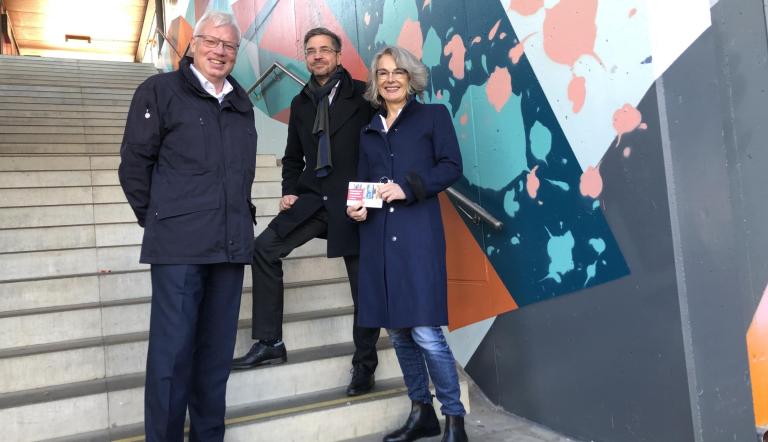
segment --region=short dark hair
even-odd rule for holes
[[[304,48],[306,48],[308,41],[313,37],[323,35],[328,36],[332,40],[333,48],[336,52],[341,52],[341,40],[339,36],[333,32],[326,28],[322,27],[318,27],[310,30],[305,34],[304,41]]]

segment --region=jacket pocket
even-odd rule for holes
[[[157,219],[160,220],[183,215],[204,211],[218,209],[220,206],[220,202],[217,195],[213,195],[213,198],[209,197],[205,198],[197,198],[188,200],[172,201],[168,202],[157,208],[156,213]]]

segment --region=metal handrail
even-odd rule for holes
[[[503,228],[503,223],[478,204],[472,201],[466,196],[451,186],[444,191],[450,196],[459,204],[458,207],[462,213],[470,219],[474,224],[478,224],[482,221],[490,225],[493,229],[498,231]],[[254,83],[246,92],[250,96],[261,83],[276,69],[280,70],[303,87],[306,83],[279,62],[274,62]]]
[[[500,231],[503,227],[503,223],[492,215],[485,209],[454,188],[452,187],[448,187],[445,192],[455,200],[460,206],[458,206],[465,216],[467,216],[474,224],[478,224],[482,221],[490,225],[495,230]],[[466,208],[472,212],[472,213],[467,212]]]
[[[251,95],[260,84],[273,72],[277,69],[285,73],[288,77],[292,79],[296,82],[303,87],[306,83],[301,79],[290,71],[290,70],[280,63],[276,61],[261,75],[247,91],[247,95]]]
[[[173,43],[167,36],[164,32],[160,27],[156,27],[156,32],[160,34],[163,38],[165,42],[167,42],[176,54],[180,59],[184,57],[181,55],[176,47]]]

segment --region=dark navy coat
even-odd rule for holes
[[[382,209],[369,208],[367,220],[360,224],[360,260],[358,306],[358,326],[396,328],[446,325],[448,321],[447,308],[447,285],[444,230],[437,195],[457,180],[462,174],[462,162],[458,142],[449,112],[442,104],[422,104],[412,99],[404,108],[386,134],[378,114],[361,134],[358,180],[368,182],[379,182],[382,178],[391,179],[403,189],[407,199],[385,204]]]
[[[323,178],[316,178],[317,151],[318,139],[312,132],[316,113],[316,108],[305,87],[291,102],[286,148],[282,163],[282,195],[296,195],[300,197],[290,209],[279,213],[269,225],[281,238],[285,236],[307,220],[323,206],[328,211],[327,257],[358,255],[358,235],[357,226],[349,222],[346,213],[346,198],[348,183],[354,180],[358,161],[358,147],[360,130],[370,122],[374,110],[362,96],[365,89],[365,83],[357,80],[341,82],[329,110],[331,152],[333,167],[330,174]]]
[[[227,78],[234,88],[221,103],[205,91],[190,68],[191,58],[184,58],[178,71],[152,76],[138,87],[131,103],[122,144],[119,171],[120,183],[144,233],[140,262],[155,264],[250,263],[252,258],[253,216],[251,201],[251,187],[254,178],[257,137],[252,106],[244,90],[231,76]]]

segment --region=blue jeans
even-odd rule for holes
[[[432,404],[432,397],[429,388],[429,380],[430,376],[435,389],[437,398],[440,402],[442,415],[464,416],[466,412],[460,400],[460,390],[455,360],[440,327],[432,327],[424,326],[420,327],[397,329],[388,329],[390,339],[395,349],[399,364],[402,370],[409,397],[413,401],[428,404]]]

